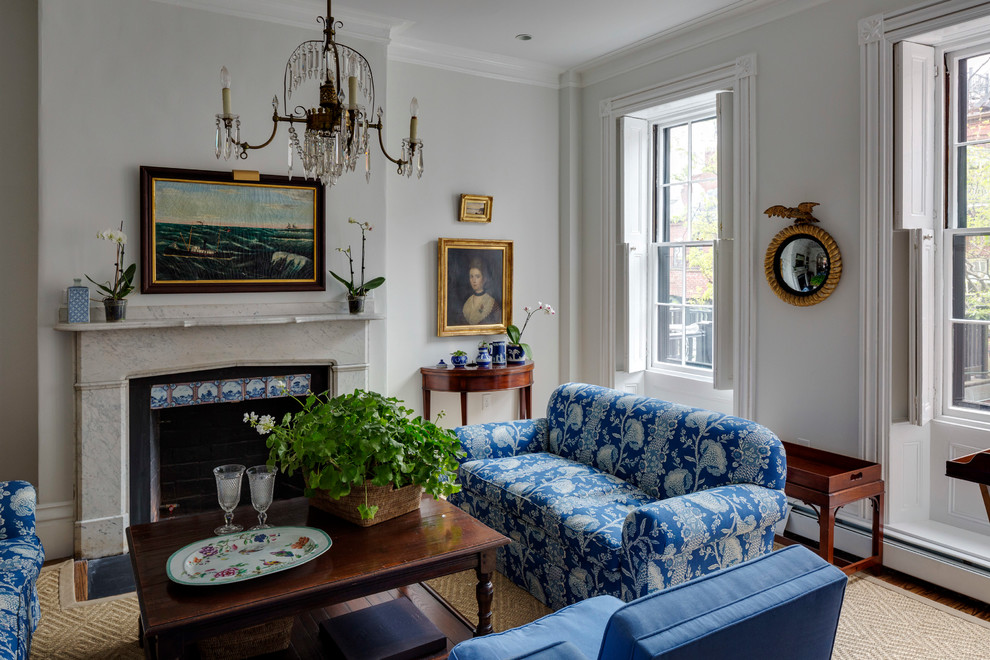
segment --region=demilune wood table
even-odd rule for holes
[[[472,392],[486,392],[519,389],[519,419],[532,418],[532,387],[534,380],[533,373],[534,365],[531,360],[524,363],[486,367],[421,367],[423,396],[424,418],[431,419],[430,406],[431,391],[460,392],[461,425],[467,425],[467,393]]]
[[[300,566],[274,574],[227,585],[180,585],[166,577],[166,562],[172,553],[195,541],[210,538],[223,517],[220,511],[131,526],[126,532],[139,603],[141,632],[147,657],[165,659],[181,658],[186,644],[278,618],[293,616],[313,609],[473,568],[478,579],[479,622],[474,635],[491,633],[492,576],[496,549],[510,541],[445,501],[425,496],[420,510],[364,529],[309,507],[306,497],[275,502],[268,511],[270,523],[279,526],[303,525],[322,529],[330,535],[333,546],[324,554]],[[256,520],[256,513],[247,505],[235,511],[235,521],[249,525]]]

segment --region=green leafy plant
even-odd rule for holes
[[[548,304],[544,305],[542,302],[538,302],[537,308],[524,307],[524,311],[527,315],[521,331],[516,325],[511,325],[507,326],[506,332],[509,338],[509,343],[515,345],[521,346],[525,354],[532,358],[532,352],[528,344],[521,342],[522,335],[528,325],[531,318],[536,312],[541,311],[549,315],[555,315],[556,311]]]
[[[331,397],[329,393],[311,394],[298,400],[302,409],[295,413],[287,413],[278,425],[270,415],[245,414],[244,420],[267,438],[266,443],[270,451],[268,464],[277,466],[289,476],[301,469],[307,484],[306,495],[311,497],[316,490],[324,490],[334,499],[349,495],[354,487],[365,487],[365,503],[357,507],[362,519],[373,519],[379,507],[367,504],[367,485],[386,486],[390,483],[397,489],[410,484],[422,486],[426,492],[436,497],[449,495],[460,490],[455,480],[461,448],[459,441],[454,433],[418,416],[411,416],[412,410],[401,405],[401,401],[372,391],[356,390],[352,393]]]
[[[349,261],[350,279],[348,280],[330,270],[330,274],[347,288],[350,297],[359,297],[364,296],[370,291],[385,283],[385,277],[377,277],[365,282],[365,255],[366,233],[372,230],[372,226],[366,222],[360,222],[350,217],[347,223],[359,225],[361,232],[361,267],[360,271],[361,277],[360,284],[355,284],[353,259],[351,247],[343,248],[337,248],[337,251],[346,255]]]
[[[102,283],[97,282],[87,275],[86,276],[89,281],[96,285],[98,289],[104,293],[104,299],[123,300],[134,289],[133,280],[136,270],[136,262],[125,268],[123,265],[127,238],[122,230],[123,224],[122,221],[119,230],[107,229],[97,233],[97,238],[110,241],[116,244],[116,258],[114,266],[115,271],[113,280]]]
[[[451,354],[453,356],[465,356],[468,354],[464,351],[459,349],[458,350],[452,351]]]

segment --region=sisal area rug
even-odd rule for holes
[[[76,602],[74,592],[73,563],[70,559],[61,564],[43,567],[37,583],[41,608],[41,621],[32,639],[31,659],[73,660],[106,659],[143,659],[145,652],[137,645],[139,612],[136,594],[132,593],[88,601]]]
[[[835,660],[889,659],[894,660],[984,660],[990,656],[990,623],[910,593],[869,576],[859,575],[851,578],[847,587],[833,656]],[[134,594],[76,603],[73,592],[72,563],[44,567],[38,582],[43,617],[33,639],[31,658],[35,660],[139,659],[145,656],[137,644],[138,605]],[[496,573],[493,624],[498,631],[521,625],[552,612],[500,574]],[[474,571],[469,571],[430,581],[429,585],[469,619],[477,622]]]

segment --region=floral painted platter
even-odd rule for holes
[[[246,580],[293,568],[314,559],[326,551],[333,544],[330,538],[323,530],[307,527],[273,527],[268,529],[244,531],[194,542],[173,553],[166,563],[167,576],[173,581],[181,584],[198,585],[225,584]]]

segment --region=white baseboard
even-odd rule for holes
[[[916,578],[982,601],[990,603],[990,570],[956,561],[952,557],[936,554],[918,545],[892,535],[892,529],[884,536],[883,565]],[[835,527],[835,548],[858,557],[870,556],[871,551],[871,537],[869,523],[864,520],[842,520]],[[816,541],[819,537],[819,526],[816,518],[798,505],[793,508],[787,522],[787,531]]]
[[[65,558],[72,558],[74,554],[74,501],[64,501],[46,504],[39,504],[36,509],[36,523],[37,533],[45,550],[46,560]]]

